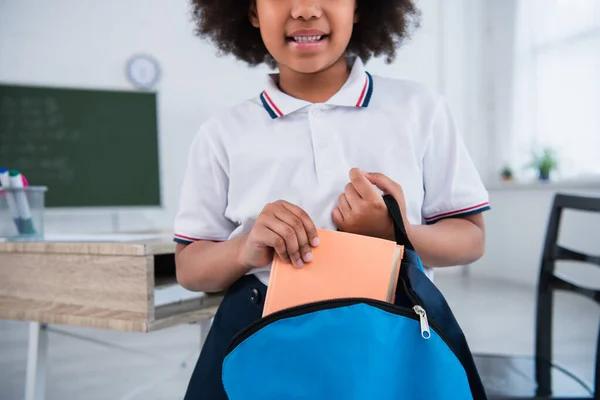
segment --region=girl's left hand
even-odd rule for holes
[[[401,186],[383,174],[375,173],[365,173],[354,167],[350,172],[350,182],[346,185],[344,193],[339,196],[338,204],[334,209],[332,215],[334,223],[341,231],[386,239],[394,241],[394,230],[393,223],[381,194],[376,188],[380,189],[383,193],[392,195],[399,204],[408,233],[409,225],[406,221],[405,200]]]

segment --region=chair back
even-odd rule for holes
[[[541,362],[536,362],[536,377],[538,385],[537,396],[551,396],[551,371],[549,361],[552,361],[552,346],[553,296],[555,291],[566,291],[576,293],[593,300],[600,306],[600,290],[591,289],[583,286],[556,271],[556,261],[573,261],[587,263],[600,267],[600,237],[597,254],[587,254],[563,246],[558,243],[562,215],[564,210],[574,210],[593,213],[600,213],[600,197],[590,197],[557,193],[555,197],[550,212],[542,256],[538,288],[536,332],[536,359]],[[595,380],[594,387],[595,399],[600,400],[600,333],[596,349]]]

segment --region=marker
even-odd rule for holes
[[[10,213],[16,226],[19,233],[22,233],[20,216],[15,199],[13,193],[7,190],[2,192],[4,192]],[[9,171],[4,168],[0,168],[0,183],[2,187],[7,189],[11,187],[10,186]]]
[[[35,229],[33,223],[31,212],[25,191],[23,190],[17,190],[15,193],[15,198],[18,212],[21,219],[21,234],[35,234]],[[24,188],[22,175],[16,170],[10,170],[9,175],[10,183],[10,187],[16,189],[22,189]]]

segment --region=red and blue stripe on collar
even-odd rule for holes
[[[360,94],[360,96],[355,106],[358,107],[368,107],[373,91],[373,80],[371,75],[367,71],[366,74],[365,83]]]
[[[284,115],[282,111],[277,107],[271,98],[267,93],[266,90],[261,93],[260,98],[264,108],[268,112],[272,119],[275,119],[280,117]]]
[[[373,90],[373,78],[367,71],[366,73],[365,82],[360,93],[359,97],[357,101],[353,106],[366,108],[369,104],[372,96]],[[272,119],[276,119],[285,115],[265,90],[260,95],[260,99],[264,108],[268,113]]]

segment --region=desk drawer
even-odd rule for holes
[[[197,298],[154,307],[154,283],[158,280],[161,285],[176,285],[173,253],[153,254],[129,252],[125,254],[110,254],[102,251],[93,253],[30,252],[22,251],[0,252],[0,319],[8,319],[93,327],[126,331],[146,332],[184,323],[194,322],[213,315],[221,299],[219,295],[205,295]]]

